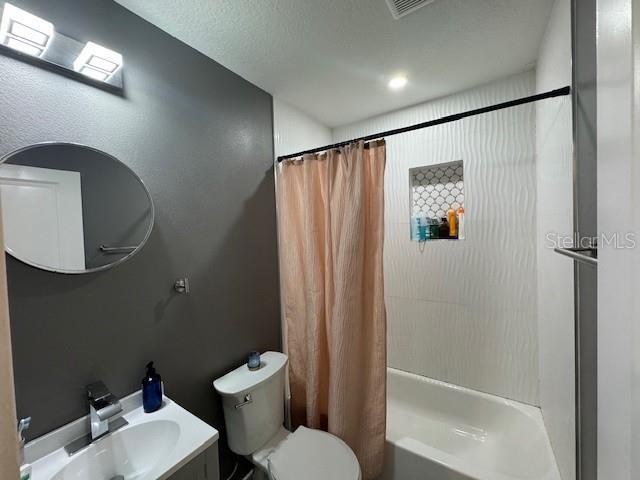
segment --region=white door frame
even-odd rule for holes
[[[640,140],[638,98],[640,94],[638,68],[640,51],[638,37],[640,0],[597,0],[598,100],[598,215],[599,231],[605,234],[623,235],[629,232],[635,233],[636,247],[632,249],[618,248],[612,245],[599,244],[598,287],[598,478],[604,480],[637,480],[640,476],[640,215],[640,162],[638,144]]]
[[[15,479],[19,478],[18,463],[18,448],[16,428],[16,413],[12,356],[10,326],[9,319],[5,256],[0,251],[0,478]],[[2,238],[2,222],[0,222],[0,246],[5,247]]]

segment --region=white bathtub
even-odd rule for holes
[[[388,373],[388,402],[385,471],[379,480],[560,480],[557,468],[539,409],[527,405],[389,368]]]

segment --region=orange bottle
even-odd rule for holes
[[[458,234],[457,221],[457,216],[455,211],[451,208],[447,211],[447,218],[449,225],[449,237],[452,238],[457,238]]]

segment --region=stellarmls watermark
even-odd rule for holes
[[[580,248],[607,247],[611,247],[615,249],[635,249],[637,242],[637,234],[634,232],[618,233],[620,232],[610,233],[601,233],[597,236],[583,236],[576,234],[565,234],[554,232],[548,232],[545,236],[545,246],[550,249],[559,248],[567,249],[568,248]]]

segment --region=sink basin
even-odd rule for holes
[[[158,420],[135,425],[125,429],[117,431],[103,440],[74,455],[68,465],[52,477],[52,480],[87,479],[102,479],[109,480],[121,474],[125,480],[136,480],[144,477],[174,449],[178,441],[181,429],[177,423],[165,420]],[[144,448],[139,447],[144,444]]]
[[[66,453],[63,447],[69,440],[86,432],[87,420],[81,419],[28,444],[25,450],[26,459],[33,465],[32,480],[110,480],[117,477],[126,480],[151,480],[167,478],[212,445],[218,438],[218,432],[166,397],[160,410],[147,415],[135,399],[140,400],[139,392],[121,402],[125,410],[124,418],[128,421],[128,425],[102,438],[71,456]],[[80,431],[84,424],[84,431]]]

